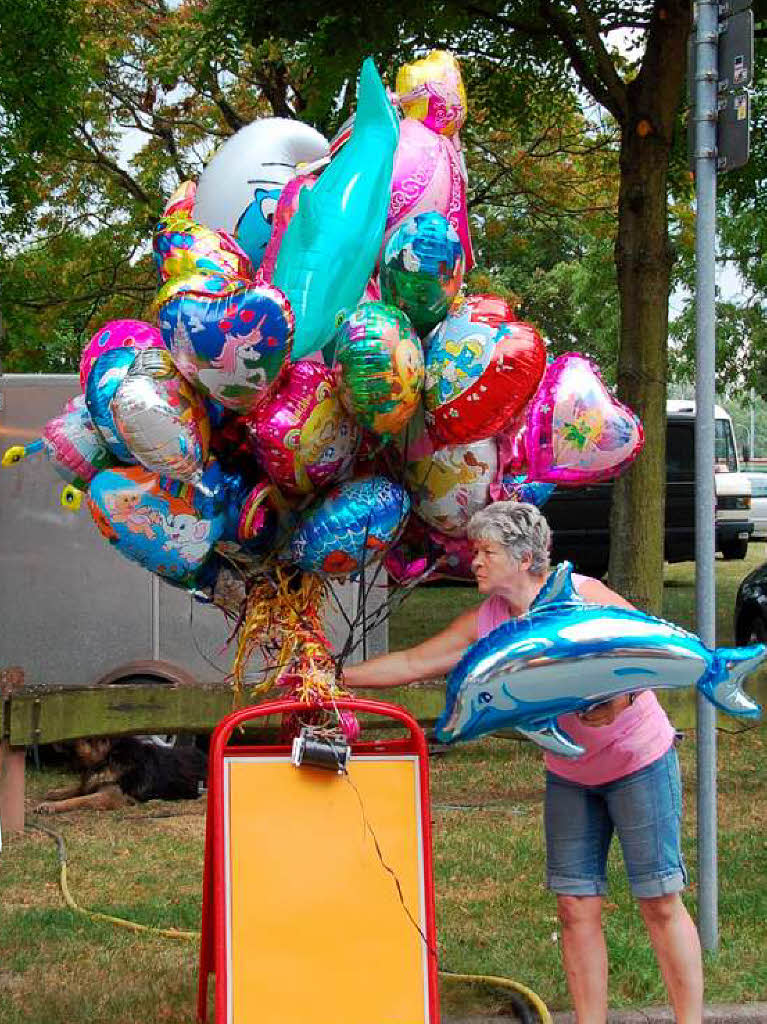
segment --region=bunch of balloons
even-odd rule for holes
[[[607,391],[593,362],[573,352],[548,362],[544,340],[497,295],[461,295],[464,273],[473,263],[459,133],[468,107],[458,64],[449,53],[438,51],[399,70],[394,94],[387,93],[370,59],[362,65],[355,117],[331,143],[305,124],[271,117],[251,124],[224,143],[196,183],[184,183],[169,202],[152,240],[159,285],[153,308],[154,324],[122,319],[105,324],[84,348],[80,371],[83,393],[49,423],[36,447],[43,447],[66,480],[88,494],[88,507],[100,531],[121,553],[183,588],[213,596],[222,566],[234,566],[249,580],[275,561],[326,577],[353,578],[377,562],[399,581],[414,582],[435,564],[465,572],[468,555],[466,528],[470,515],[497,497],[543,502],[555,485],[576,486],[615,477],[635,458],[643,443],[641,424]],[[25,452],[14,448],[4,460],[12,463]]]

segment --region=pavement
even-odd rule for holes
[[[741,1004],[711,1004],[704,1007],[703,1024],[767,1024],[767,1002]],[[672,1010],[667,1005],[640,1009],[609,1011],[607,1024],[674,1024],[675,1020]],[[511,1017],[482,1017],[477,1016],[464,1018],[443,1017],[442,1024],[510,1024]],[[576,1024],[575,1015],[571,1012],[551,1012],[553,1024]]]

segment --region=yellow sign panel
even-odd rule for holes
[[[347,776],[311,767],[295,768],[287,757],[224,757],[228,1016],[229,1024],[424,1024],[429,1021],[425,898],[418,760],[414,755],[352,757]]]

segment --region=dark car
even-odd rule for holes
[[[552,530],[552,561],[568,559],[584,574],[601,578],[607,571],[610,547],[610,516],[613,492],[612,482],[569,489],[557,488],[543,509]],[[681,408],[682,402],[674,402],[667,413],[664,560],[670,563],[695,560],[695,407]],[[747,553],[749,536],[754,529],[748,515],[751,502],[748,480],[739,473],[731,423],[723,409],[716,421],[716,458],[720,470],[715,476],[716,493],[715,528],[716,549],[726,559],[743,559]],[[745,489],[742,493],[736,490],[741,484]],[[735,486],[736,493],[728,493]]]
[[[767,563],[764,563],[746,576],[739,586],[735,603],[735,641],[737,645],[745,645],[751,643],[767,641]]]

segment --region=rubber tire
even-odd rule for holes
[[[737,626],[736,633],[738,638],[737,642],[739,646],[743,646],[755,643],[763,643],[767,642],[767,624],[763,618],[751,611]]]
[[[748,549],[748,539],[736,539],[734,540],[722,543],[721,548],[722,555],[725,560],[736,560],[745,559]]]

